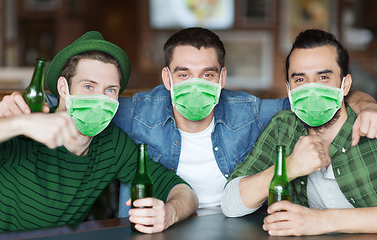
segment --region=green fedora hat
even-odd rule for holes
[[[102,34],[96,31],[91,31],[86,33],[66,47],[59,52],[53,59],[49,65],[46,75],[46,83],[48,88],[54,96],[58,97],[57,81],[61,75],[64,66],[69,58],[76,55],[86,52],[91,51],[99,51],[104,52],[110,55],[115,58],[120,65],[122,73],[122,81],[119,95],[123,92],[127,85],[129,79],[130,73],[130,63],[127,55],[124,50],[120,47],[110,42],[104,40]]]

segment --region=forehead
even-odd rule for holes
[[[106,83],[111,84],[120,84],[120,76],[118,71],[115,65],[110,63],[104,63],[100,61],[96,60],[88,59],[81,59],[78,63],[76,69],[73,79],[79,80],[83,80],[83,79]]]
[[[321,46],[323,47],[318,47],[307,49],[295,49],[292,53],[289,60],[290,60],[289,74],[298,72],[309,73],[317,71],[320,71],[324,69],[329,69],[335,72],[340,72],[340,68],[337,62],[337,55],[336,48],[332,46]]]
[[[220,64],[218,61],[217,51],[213,48],[207,48],[201,47],[198,51],[198,49],[192,46],[177,46],[174,50],[172,56],[172,60],[169,67],[174,68],[178,66],[182,67],[186,67],[190,69],[195,68],[202,68],[215,66],[220,68]]]

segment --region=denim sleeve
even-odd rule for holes
[[[45,99],[48,104],[49,104],[49,108],[55,107],[58,106],[58,102],[56,97],[52,94],[50,93],[46,93],[45,95]]]
[[[290,105],[289,100],[287,97],[283,99],[274,99],[276,100],[270,99],[265,99],[261,100],[261,102],[259,112],[259,121],[265,128],[275,114],[280,111],[290,109]]]
[[[120,188],[119,204],[119,208],[118,217],[121,218],[125,217],[129,217],[128,211],[129,211],[131,207],[126,205],[126,203],[131,196],[130,195],[131,189],[131,184],[121,183]]]
[[[131,131],[132,125],[132,114],[133,108],[132,110],[133,104],[132,97],[120,97],[119,100],[119,106],[117,112],[112,121],[114,123],[118,126],[125,132],[129,135]]]

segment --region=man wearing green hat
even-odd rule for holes
[[[88,32],[58,53],[52,61],[47,72],[47,85],[54,96],[59,98],[58,106],[50,114],[36,113],[25,115],[18,115],[0,119],[0,158],[1,162],[0,173],[0,208],[2,212],[0,219],[0,231],[9,231],[77,223],[83,221],[97,197],[110,182],[116,179],[128,184],[136,172],[137,147],[130,137],[114,124],[110,123],[118,107],[118,96],[126,87],[130,73],[130,65],[126,53],[118,46],[104,40],[99,32]],[[141,232],[150,233],[159,232],[192,214],[198,206],[198,200],[193,190],[182,179],[162,165],[150,160],[149,165],[151,176],[155,183],[155,198],[146,198],[135,201],[134,205],[140,207],[147,206],[152,208],[142,209],[131,209],[130,214],[130,221],[136,223],[136,229]],[[19,138],[18,135],[24,135],[29,138]]]

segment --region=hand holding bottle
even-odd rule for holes
[[[9,117],[21,114],[27,114],[31,113],[29,106],[28,106],[20,92],[14,92],[10,95],[4,96],[4,97],[0,103],[0,118],[3,117]],[[44,103],[42,112],[43,110],[44,114],[49,112],[49,108],[47,103]]]
[[[170,217],[166,208],[166,204],[162,201],[158,199],[150,197],[151,198],[145,198],[136,200],[133,202],[134,208],[131,208],[129,212],[130,217],[129,219],[134,229],[140,232],[147,233],[154,233],[163,231],[166,227],[167,221]],[[129,206],[131,205],[131,199],[129,199],[126,204]]]
[[[153,199],[153,181],[149,173],[148,168],[148,163],[149,157],[148,159],[147,145],[143,143],[138,145],[139,151],[136,172],[131,184],[131,208],[136,208],[140,209],[149,208],[153,208],[153,202],[147,202],[143,204],[141,200],[148,201],[144,199]],[[131,227],[132,231],[139,231],[135,227],[136,223],[143,224],[143,222],[132,221],[132,212],[136,212],[131,209],[130,214]],[[144,215],[151,211],[135,211],[138,212],[147,212]],[[134,204],[137,200],[140,204]],[[149,225],[153,225],[153,223],[146,223]]]

